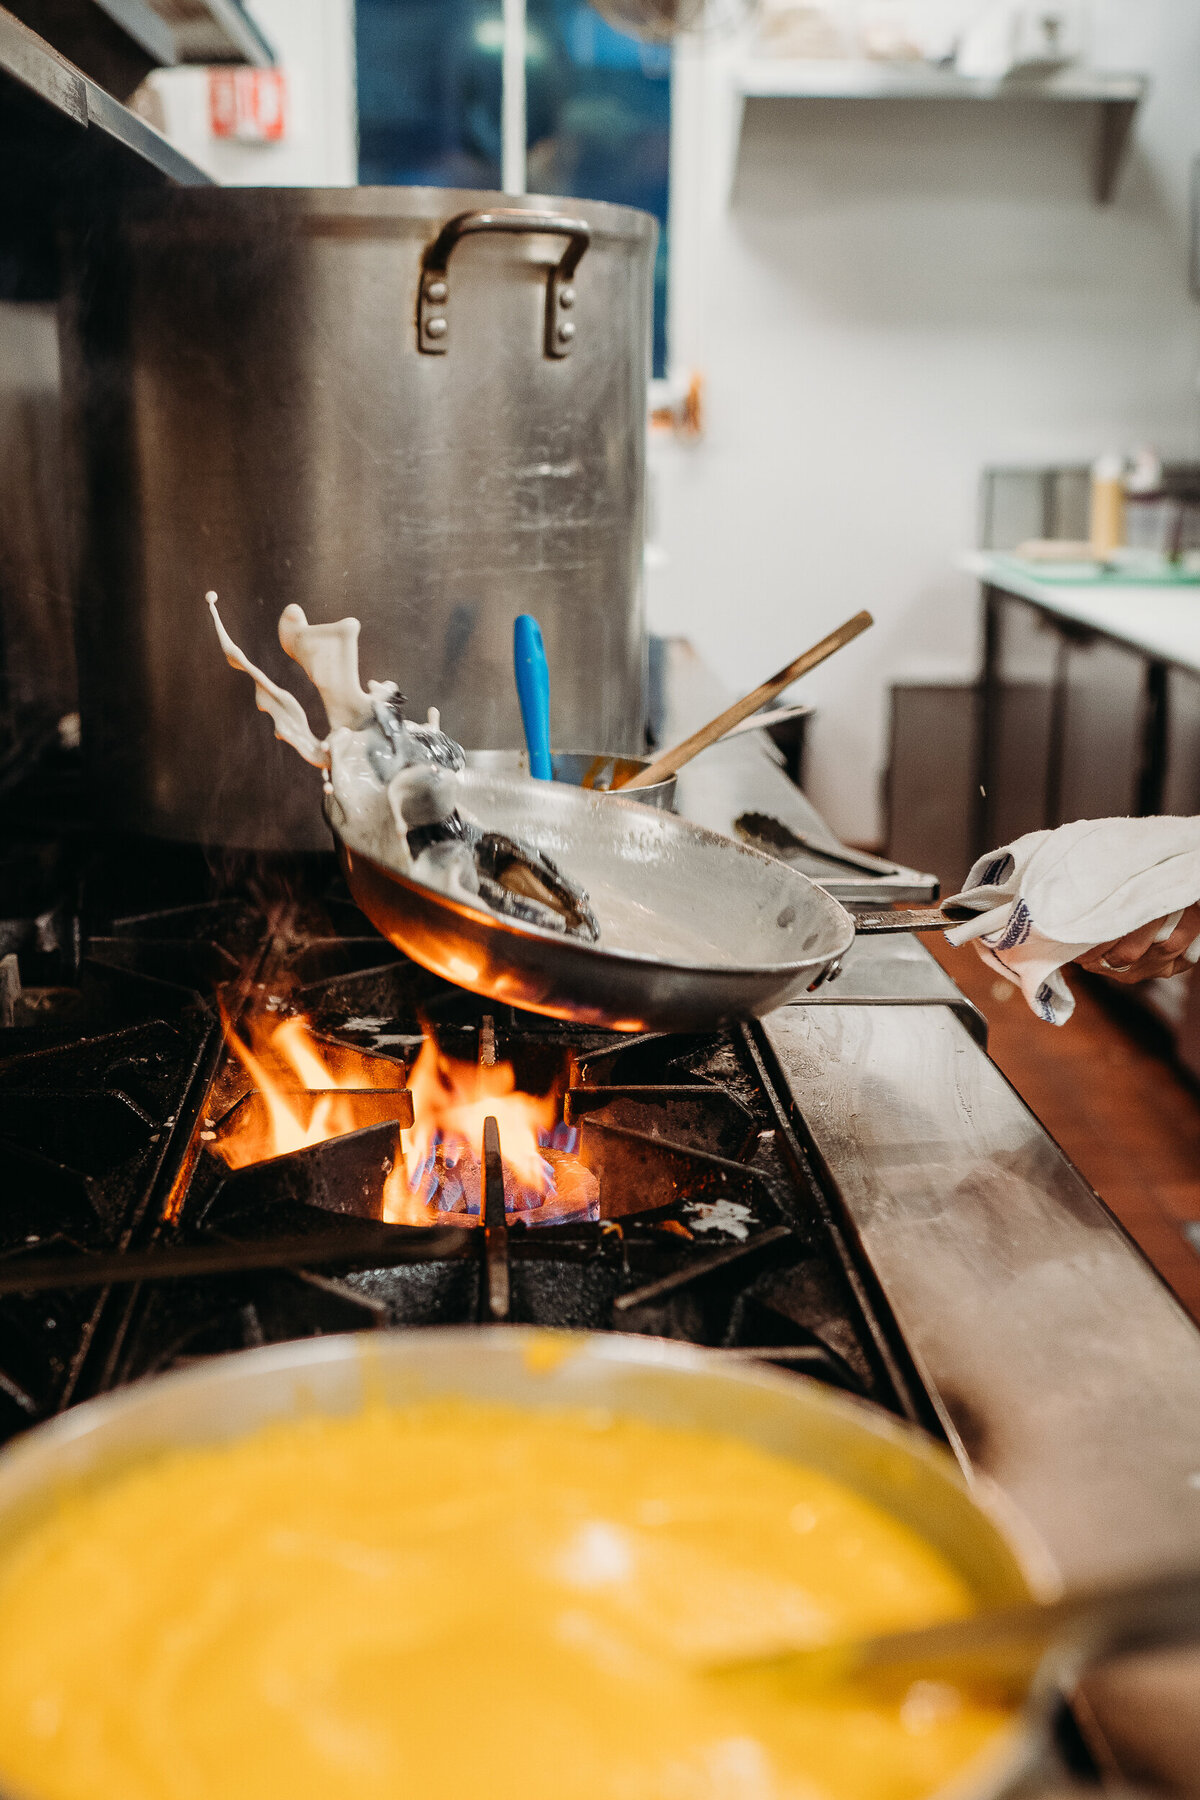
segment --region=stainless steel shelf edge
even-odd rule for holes
[[[1017,74],[997,80],[970,78],[920,64],[898,66],[868,61],[840,63],[761,58],[745,62],[736,76],[734,92],[734,165],[739,155],[746,104],[763,100],[912,101],[1026,102],[1097,105],[1099,113],[1093,156],[1093,195],[1099,204],[1107,204],[1113,197],[1137,109],[1150,87],[1149,77],[1138,74],[1068,69],[1041,76]]]
[[[268,67],[276,61],[273,49],[254,20],[236,0],[9,0],[9,9],[68,60],[118,94],[129,94],[142,78],[146,63],[161,67],[190,63],[244,63]],[[100,45],[114,73],[115,80],[88,60]],[[127,43],[130,59],[128,85],[122,87],[120,43]]]
[[[745,97],[864,99],[962,99],[983,101],[1024,100],[1065,103],[1127,101],[1140,102],[1149,89],[1149,78],[1142,74],[1068,68],[1042,75],[1017,72],[996,80],[970,77],[918,63],[890,63],[880,60],[830,61],[763,57],[749,60],[740,69],[739,86]]]
[[[88,124],[100,132],[109,143],[136,156],[146,168],[182,186],[214,186],[208,174],[179,151],[153,127],[85,77]]]
[[[0,75],[7,76],[31,95],[80,125],[87,125],[86,78],[38,36],[5,9],[0,8]]]
[[[1200,1332],[1095,1195],[947,1006],[837,1006],[781,1008],[762,1027],[819,1161],[830,1171],[909,1348],[965,1464],[996,1479],[1039,1530],[1070,1583],[1200,1555]]]
[[[271,66],[276,62],[275,52],[253,19],[233,0],[189,0],[187,7],[181,7],[178,0],[146,0],[146,4],[165,13],[171,21],[177,61],[185,63],[242,62],[261,67]]]
[[[175,49],[174,33],[152,4],[152,0],[91,0],[97,6],[149,56],[161,66],[169,66],[177,60]]]
[[[64,121],[95,134],[94,147],[101,154],[115,148],[134,177],[162,177],[182,185],[211,185],[209,177],[153,128],[63,58],[51,46],[5,10],[0,7],[0,105],[7,82],[45,109],[40,121],[34,121],[21,137],[22,165],[19,174],[10,170],[7,187],[18,183],[23,193],[53,196],[58,175],[54,165],[61,152]],[[62,174],[62,185],[77,191],[79,170],[74,160]],[[39,143],[38,122],[45,126],[46,143]]]

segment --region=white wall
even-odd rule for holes
[[[1154,83],[1114,205],[1100,209],[1091,199],[1092,108],[968,103],[756,103],[750,108],[732,206],[721,200],[723,48],[680,52],[676,79],[677,275],[674,354],[706,373],[710,423],[704,443],[656,450],[658,540],[667,557],[651,574],[650,613],[655,629],[688,632],[732,687],[750,687],[860,606],[876,613],[876,629],[804,685],[819,709],[810,764],[811,795],[845,836],[865,842],[877,836],[888,683],[903,673],[969,677],[977,661],[977,597],[955,558],[975,540],[978,478],[984,464],[1088,459],[1106,448],[1148,439],[1169,456],[1198,453],[1200,311],[1187,290],[1187,216],[1190,161],[1200,150],[1200,8],[1190,0],[1098,0],[1094,59],[1103,67],[1147,71]]]
[[[247,0],[246,8],[264,32],[288,78],[293,110],[288,136],[279,143],[249,144],[214,139],[209,132],[208,71],[190,68],[157,72],[150,81],[165,111],[165,131],[174,143],[223,185],[342,186],[357,182],[357,112],[355,78],[354,0]]]

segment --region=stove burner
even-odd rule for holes
[[[767,1356],[915,1417],[924,1404],[885,1309],[841,1232],[836,1208],[810,1168],[751,1031],[628,1038],[488,1006],[398,958],[344,898],[331,863],[208,870],[198,854],[115,845],[112,858],[35,861],[37,913],[0,940],[0,1162],[8,1201],[0,1225],[0,1434],[7,1434],[92,1392],[208,1354],[327,1331],[492,1320],[650,1333]],[[521,1091],[556,1096],[555,1124],[540,1133],[541,1155],[559,1171],[571,1164],[587,1198],[573,1213],[506,1204],[503,1111],[489,1111],[477,1149],[478,1213],[436,1213],[420,1226],[387,1225],[382,1216],[399,1133],[413,1127],[412,1069],[431,1032],[445,1055],[490,1071],[511,1062]],[[232,1168],[222,1154],[265,1107],[251,1074],[224,1046],[219,1012],[237,1020],[269,1007],[306,1016],[311,1031],[344,1058],[370,1056],[374,1074],[354,1095],[354,1129],[288,1153]],[[0,866],[0,921],[16,913],[5,890]]]

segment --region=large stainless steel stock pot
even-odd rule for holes
[[[448,732],[474,748],[502,748],[522,741],[511,663],[512,619],[526,610],[540,618],[553,675],[553,741],[636,755],[644,749],[645,694],[642,595],[644,452],[656,224],[647,214],[594,202],[436,189],[323,190],[191,189],[134,198],[69,244],[63,356],[78,528],[77,602],[85,746],[99,802],[113,824],[172,838],[262,849],[324,849],[328,841],[304,771],[255,714],[243,679],[223,664],[202,597],[215,588],[231,633],[251,658],[299,693],[306,686],[274,636],[281,608],[296,601],[313,621],[359,616],[363,677],[397,680],[415,718],[437,705]]]
[[[400,1404],[449,1394],[538,1408],[580,1405],[640,1416],[649,1421],[726,1433],[822,1470],[892,1513],[937,1547],[983,1604],[1002,1604],[1050,1588],[1054,1579],[1039,1543],[987,1485],[969,1486],[946,1451],[872,1406],[834,1394],[809,1379],[725,1358],[721,1352],[618,1334],[570,1334],[501,1327],[428,1329],[308,1340],[232,1355],[86,1403],[18,1440],[0,1455],[0,1539],[39,1514],[62,1483],[112,1473],[165,1449],[231,1440],[273,1420],[318,1412],[344,1415],[368,1397]],[[1042,1700],[1036,1695],[979,1772],[954,1786],[954,1800],[999,1800],[1036,1775],[1045,1741]]]

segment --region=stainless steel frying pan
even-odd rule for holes
[[[543,852],[588,893],[602,931],[594,944],[466,905],[395,871],[395,828],[382,793],[377,816],[348,821],[335,799],[326,805],[345,876],[356,903],[389,941],[419,964],[471,992],[556,1018],[627,1031],[709,1029],[723,1022],[760,1015],[830,978],[855,937],[853,916],[801,872],[751,848],[677,817],[612,795],[469,769],[462,775],[461,810],[483,823]],[[953,921],[934,910],[920,914],[875,914],[870,930],[941,928]]]

